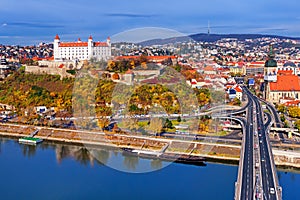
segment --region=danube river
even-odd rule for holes
[[[44,143],[37,146],[20,145],[14,140],[1,138],[0,147],[0,173],[1,181],[0,183],[1,199],[99,199],[103,200],[118,199],[144,200],[161,199],[183,199],[187,200],[192,199],[234,199],[234,183],[236,179],[238,167],[230,165],[209,163],[205,166],[198,166],[174,163],[170,164],[166,162],[144,159],[130,156],[126,156],[119,152],[114,150],[105,151],[101,150],[97,151],[97,155],[101,156],[101,162],[98,162],[84,147],[59,144],[50,144]],[[300,184],[300,174],[287,172],[279,172],[280,183],[283,188],[283,195],[284,199],[296,199],[300,196],[300,192],[298,188]],[[155,170],[148,173],[134,173],[137,172],[142,172],[142,168],[148,171]]]

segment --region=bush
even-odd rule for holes
[[[76,71],[74,70],[66,70],[66,72],[71,74],[74,75],[76,74]]]

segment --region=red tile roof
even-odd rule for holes
[[[194,74],[198,72],[195,70],[185,70],[188,72]]]
[[[242,92],[242,89],[239,87],[237,87],[233,89],[237,90],[235,91],[238,92]]]
[[[277,82],[271,82],[270,85],[270,90],[273,91],[300,91],[300,82],[298,76],[294,75],[283,75],[281,76],[277,76]]]
[[[205,71],[215,71],[213,67],[212,66],[208,66],[203,69]]]
[[[198,83],[195,81],[191,81],[192,86],[193,85],[196,85]]]
[[[286,106],[298,106],[299,103],[300,105],[300,100],[296,100],[292,101],[289,101],[283,104]]]
[[[49,61],[54,60],[54,57],[53,56],[52,57],[48,57],[45,59]]]
[[[105,42],[96,42],[95,41],[94,46],[100,46],[107,47],[109,45]]]
[[[252,62],[249,64],[254,65],[264,65],[265,63],[265,61],[255,61],[257,62]]]
[[[59,47],[86,47],[88,46],[88,42],[83,42],[80,41],[76,42],[64,42],[59,44]],[[106,47],[108,46],[106,42],[94,42],[94,46],[98,47],[101,46]]]
[[[56,34],[55,39],[56,39],[60,40],[60,36],[59,38],[58,34]]]
[[[125,73],[126,74],[134,74],[133,71],[132,72],[129,68]]]
[[[278,70],[277,74],[282,75],[282,74],[287,75],[292,75],[293,73],[293,71],[291,70]]]
[[[59,47],[87,47],[88,46],[88,42],[63,42],[65,43],[61,43],[60,42]]]

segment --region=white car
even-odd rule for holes
[[[270,188],[270,194],[275,194],[275,189],[274,188]]]

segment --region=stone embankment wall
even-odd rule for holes
[[[72,77],[75,77],[72,74],[68,73],[66,68],[49,67],[30,66],[26,66],[25,71],[26,73],[41,74],[59,75],[60,75],[62,80],[62,78]]]

